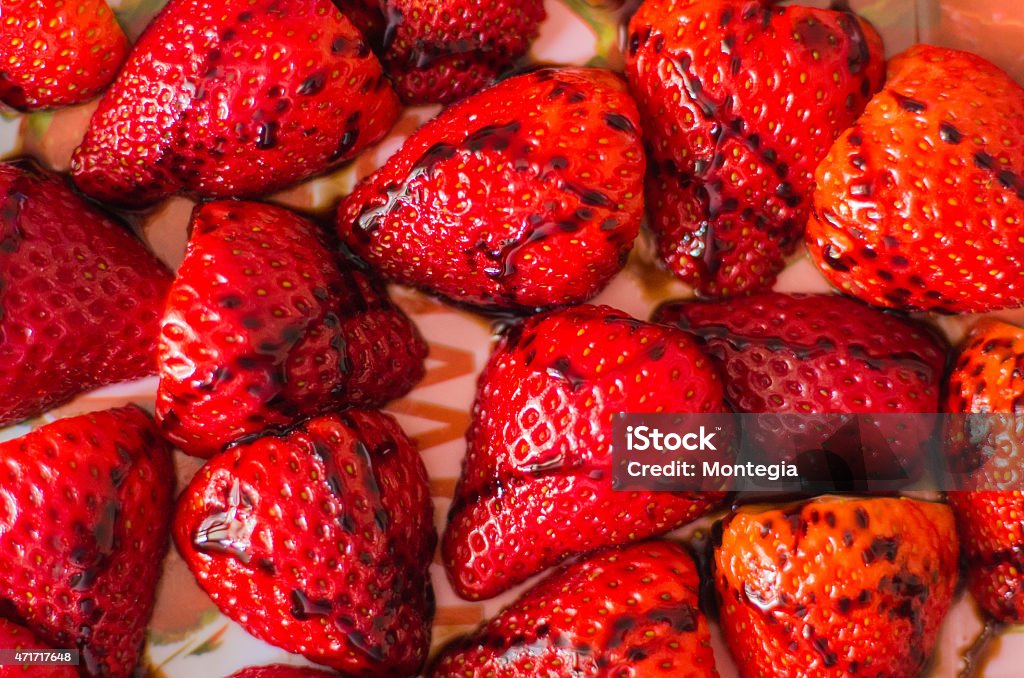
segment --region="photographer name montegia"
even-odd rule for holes
[[[753,462],[737,463],[710,462],[706,461],[700,463],[677,460],[663,464],[646,464],[636,461],[627,462],[626,471],[629,476],[637,478],[641,477],[724,478],[763,478],[774,481],[786,478],[799,478],[797,465],[786,462],[767,464],[757,464]],[[698,468],[702,471],[698,475]]]

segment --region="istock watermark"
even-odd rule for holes
[[[613,436],[613,486],[618,490],[799,492],[929,490],[1024,490],[1024,417],[1008,414],[620,414],[615,418]]]
[[[718,431],[708,432],[704,426],[700,426],[698,431],[679,434],[673,431],[665,433],[658,429],[641,424],[641,426],[626,426],[626,450],[631,451],[645,451],[649,450],[672,451],[683,449],[691,451],[704,450],[718,451],[712,440]]]

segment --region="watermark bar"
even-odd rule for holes
[[[0,666],[78,666],[80,662],[79,650],[55,649],[40,650],[36,649],[25,649],[21,650],[9,649],[0,649]]]
[[[620,414],[615,417],[612,448],[613,486],[616,490],[679,491],[834,492],[890,492],[899,490],[976,491],[1024,491],[1024,415],[1002,414]]]

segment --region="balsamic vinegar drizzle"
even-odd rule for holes
[[[958,678],[981,678],[984,674],[985,666],[999,648],[1002,633],[1005,627],[1004,623],[995,620],[987,619],[982,630],[967,649],[961,655],[962,663]]]

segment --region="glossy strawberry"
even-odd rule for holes
[[[209,197],[262,196],[350,159],[388,132],[398,114],[398,101],[361,34],[329,0],[211,0],[204,2],[171,0],[140,37],[121,73],[101,101],[83,141],[73,156],[72,171],[77,185],[89,195],[108,202],[136,206],[153,203],[170,194],[184,192]]]
[[[351,675],[413,675],[424,660],[429,644],[433,599],[427,571],[436,541],[426,472],[414,446],[391,417],[374,412],[356,410],[310,420],[281,435],[269,435],[236,446],[206,464],[182,495],[174,524],[174,539],[185,561],[221,611],[258,638]]]
[[[951,375],[946,406],[949,412],[966,414],[999,413],[1018,415],[1010,430],[1003,430],[998,438],[1000,446],[990,465],[979,468],[968,477],[977,483],[975,487],[1021,486],[1021,452],[1024,447],[1024,433],[1017,422],[1024,411],[1024,329],[999,321],[987,319],[977,326],[968,337]],[[999,620],[1013,623],[1024,621],[1024,537],[1021,530],[1021,517],[1024,513],[1024,492],[980,490],[948,493],[948,500],[956,514],[966,557],[968,586],[973,596],[987,613]]]
[[[738,412],[815,414],[840,413],[889,414],[938,412],[948,346],[938,333],[924,324],[840,296],[769,293],[719,302],[668,302],[657,308],[652,320],[693,332],[705,342],[708,352],[720,362],[728,401]],[[894,479],[902,470],[912,477],[918,476],[935,420],[923,417],[915,422],[882,418],[875,425],[878,438],[865,438],[853,446],[840,444],[844,432],[830,427],[843,423],[835,417],[819,421],[825,427],[797,432],[789,428],[774,436],[762,431],[773,443],[763,444],[766,461],[787,458],[791,440],[800,441],[800,449],[818,450],[821,443],[838,436],[829,448],[847,461],[855,478]]]
[[[707,296],[732,295],[770,286],[801,238],[809,209],[815,167],[838,135],[857,118],[884,76],[881,39],[869,25],[851,13],[792,6],[780,7],[753,0],[647,0],[629,23],[626,73],[639,105],[650,161],[646,193],[651,227],[657,237],[659,253],[669,270]]]
[[[571,556],[611,545],[634,541],[674,529],[709,511],[722,496],[718,493],[664,493],[612,491],[611,437],[614,414],[622,412],[715,412],[723,410],[722,387],[715,371],[689,335],[678,330],[644,323],[607,307],[581,306],[530,318],[502,338],[481,376],[467,439],[468,450],[443,543],[444,565],[455,590],[466,599],[488,598]]]
[[[906,678],[917,676],[932,652],[943,617],[949,608],[957,580],[958,544],[952,513],[945,505],[902,498],[857,499],[823,498],[785,509],[743,510],[730,517],[716,538],[714,582],[720,599],[721,626],[741,676],[820,677],[879,676]]]
[[[0,647],[9,651],[26,651],[55,649],[44,643],[33,635],[29,630],[0,617]],[[10,664],[0,664],[0,678],[75,678],[79,675],[75,669],[70,666],[58,666],[46,667],[27,663],[22,665]]]
[[[511,67],[528,49],[546,15],[542,0],[384,0],[385,11],[389,22],[382,60],[402,99],[408,103],[449,103],[478,91]]]
[[[349,405],[379,405],[404,394],[422,377],[427,349],[416,327],[354,263],[336,254],[316,225],[283,208],[257,203],[224,201],[202,204],[193,215],[192,234],[184,260],[167,299],[159,348],[160,382],[157,398],[157,417],[166,436],[187,452],[208,457],[239,437],[291,424],[295,419]]]
[[[231,674],[230,678],[327,678],[336,674],[317,669],[279,664],[246,668]]]
[[[1024,228],[1021,215],[1024,198],[1024,90],[998,68],[974,55],[936,47],[916,46],[891,61],[886,88],[873,99],[856,125],[843,134],[818,168],[814,212],[808,224],[807,241],[811,255],[828,279],[843,291],[880,306],[956,312],[978,312],[1024,305]]]
[[[383,168],[362,182],[339,208],[339,234],[358,255],[391,279],[472,305],[509,309],[548,307],[582,301],[600,291],[622,267],[638,232],[642,208],[641,184],[644,156],[639,139],[636,110],[621,80],[605,70],[568,68],[542,70],[505,81],[453,106],[418,130]]]
[[[112,81],[128,53],[129,45],[110,8],[104,0],[3,0],[3,15],[0,25],[0,101],[8,106],[21,110],[56,107],[83,102],[93,97]]]
[[[51,648],[79,649],[85,676],[130,676],[138,662],[167,544],[174,478],[169,447],[160,440],[148,416],[134,406],[60,420],[0,445],[0,551],[0,599]]]
[[[161,306],[173,276],[133,235],[126,226],[75,195],[61,179],[25,163],[0,163],[0,427],[37,415],[91,388],[144,376],[155,371],[154,355]]]
[[[442,653],[431,674],[437,678],[513,678],[531,676],[569,677],[587,675],[670,675],[679,678],[717,678],[708,625],[698,606],[699,576],[693,561],[683,548],[670,542],[654,541],[604,551],[549,575],[469,637],[454,643]]]

